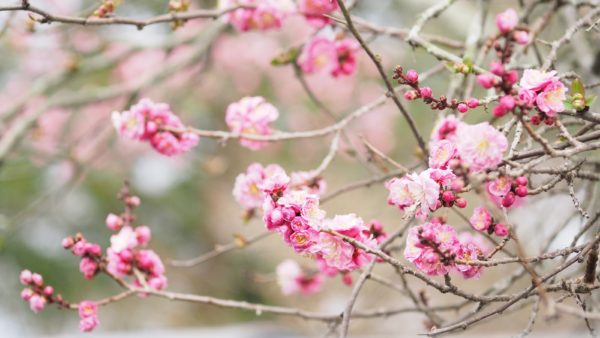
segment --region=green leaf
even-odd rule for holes
[[[589,96],[591,97],[586,97],[585,100],[586,106],[591,107],[596,100],[597,98],[597,96]]]
[[[296,48],[293,48],[289,50],[284,52],[283,52],[272,59],[271,64],[274,66],[280,66],[287,65],[295,61],[298,56],[300,51]]]
[[[577,94],[577,93],[583,95],[581,96],[585,96],[585,91],[584,86],[580,79],[577,78],[573,80],[571,84],[571,93],[572,95]]]
[[[565,110],[576,110],[573,106],[570,100],[566,100],[562,103],[564,103]]]

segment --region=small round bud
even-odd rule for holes
[[[52,296],[52,295],[54,292],[54,290],[52,286],[46,286],[43,291],[44,295],[48,297]]]
[[[418,73],[414,70],[408,70],[406,74],[406,79],[409,83],[413,84],[417,83],[419,78]]]
[[[527,196],[528,192],[528,188],[526,186],[520,185],[522,186],[518,186],[515,190],[515,194],[520,197],[524,197]]]
[[[494,107],[493,112],[492,110],[494,116],[499,118],[505,115],[507,112],[506,108],[502,105],[496,105],[498,106]]]
[[[455,200],[455,196],[453,192],[451,191],[444,191],[442,194],[442,199],[444,202],[449,204]]]
[[[432,95],[432,89],[429,87],[421,87],[420,89],[420,93],[421,97],[426,98],[430,98]]]
[[[460,197],[455,200],[455,205],[459,208],[465,208],[467,206],[467,202],[465,198]]]
[[[516,183],[521,186],[527,186],[528,182],[528,180],[526,176],[520,176],[516,178]]]
[[[413,90],[412,90],[404,93],[404,97],[405,99],[410,101],[415,100],[418,96],[417,92]]]
[[[536,114],[532,116],[531,115],[530,120],[531,124],[536,126],[540,124],[541,122],[541,118],[539,114]]]
[[[514,203],[516,198],[514,193],[512,192],[508,192],[503,198],[501,203],[503,207],[507,208],[509,207]]]
[[[474,109],[472,108],[477,108],[479,105],[479,101],[475,98],[470,98],[466,100],[466,103],[469,108]]]
[[[27,270],[23,270],[20,274],[20,280],[21,284],[26,285],[28,285],[32,283],[32,275],[31,271]]]
[[[462,113],[466,113],[468,110],[468,106],[464,103],[460,103],[459,105],[458,103],[457,110]]]
[[[69,236],[65,238],[64,238],[61,243],[64,249],[68,250],[72,248],[75,243],[73,237]]]
[[[494,228],[494,232],[497,236],[502,237],[504,237],[508,235],[509,231],[508,227],[502,223],[497,223],[499,224],[495,224]]]

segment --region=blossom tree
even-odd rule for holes
[[[226,163],[250,159],[226,185],[227,199],[236,203],[241,217],[216,203],[212,212],[231,222],[241,221],[260,231],[250,237],[236,233],[231,242],[192,258],[166,256],[155,242],[163,224],[143,209],[144,186],[164,177],[160,168],[132,187],[129,175],[121,172],[117,206],[97,220],[93,236],[77,226],[60,242],[45,244],[60,247],[78,258],[61,260],[60,264],[79,271],[87,284],[106,277],[120,290],[99,298],[93,292],[84,300],[67,298],[56,279],[25,267],[20,271],[21,297],[35,314],[53,308],[78,312],[80,330],[87,333],[102,326],[102,311],[119,307],[124,300],[136,296],[141,303],[156,298],[292,317],[325,323],[317,330],[320,336],[347,336],[358,319],[375,321],[416,312],[424,320],[415,333],[434,336],[474,329],[514,312],[524,319],[521,331],[501,333],[527,336],[539,321],[557,323],[572,320],[595,337],[600,312],[598,258],[600,240],[598,191],[600,134],[600,114],[594,111],[595,90],[600,87],[600,54],[591,55],[598,38],[600,5],[594,1],[469,1],[439,0],[426,9],[419,3],[407,20],[386,22],[374,14],[394,7],[386,1],[316,0],[222,0],[212,9],[204,1],[168,0],[160,15],[139,18],[129,0],[96,0],[88,11],[61,3],[25,0],[0,6],[5,15],[0,33],[10,39],[6,44],[19,61],[19,68],[10,74],[0,94],[0,164],[7,167],[24,158],[45,169],[60,160],[77,170],[107,170],[117,162],[126,168],[137,155],[155,152],[169,163],[200,162],[208,168],[219,167],[220,151],[232,157]],[[295,307],[187,293],[170,284],[170,270],[195,267],[233,251],[258,247],[271,237],[280,249],[265,246],[261,253],[276,262],[262,278],[279,286],[281,295],[307,300],[330,291],[326,285],[342,282],[345,298],[338,311],[309,310],[302,301]],[[106,37],[121,34],[130,25],[138,30],[126,33],[142,36],[153,27],[169,26],[155,55],[147,47]],[[461,36],[425,33],[426,26],[445,16],[455,26],[465,26],[466,11],[474,14]],[[385,298],[364,309],[356,304],[369,283]],[[330,201],[372,187],[383,194],[359,194],[341,207],[330,207]],[[201,113],[211,98],[225,98],[213,121]],[[254,47],[271,62],[254,65],[243,56]],[[99,88],[92,79],[106,69],[115,72]],[[52,41],[54,52],[46,52],[35,39],[39,34]],[[343,174],[355,167],[370,176],[356,179]],[[74,187],[87,177],[71,173],[65,178]],[[28,53],[45,53],[42,66],[27,58]],[[270,76],[271,95],[260,89],[265,73]],[[543,217],[556,209],[564,211],[565,220]],[[395,307],[383,301],[397,297],[409,306]],[[89,109],[87,118],[73,120],[67,116]],[[287,154],[307,167],[285,165]],[[112,147],[119,154],[103,157],[103,150]],[[324,155],[312,164],[311,151]],[[402,128],[385,137],[392,124]],[[341,88],[358,83],[346,95]],[[382,107],[396,114],[386,119]],[[160,205],[157,212],[177,212]],[[398,140],[400,152],[388,144]],[[399,326],[386,335],[401,334]],[[205,76],[213,67],[218,76]],[[186,114],[182,106],[200,113]],[[362,92],[376,92],[375,99]],[[228,146],[241,148],[227,153]]]

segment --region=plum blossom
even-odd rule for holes
[[[469,166],[471,172],[479,172],[498,166],[502,161],[503,153],[508,149],[508,143],[506,137],[487,122],[483,122],[475,125],[460,124],[458,130],[456,144],[458,152],[463,163]]]
[[[233,196],[240,205],[246,209],[252,209],[259,208],[262,206],[264,199],[264,194],[261,188],[264,181],[270,178],[271,176],[285,171],[279,165],[273,164],[264,167],[258,163],[252,163],[247,169],[245,173],[239,174],[236,178],[233,190]]]
[[[232,132],[236,133],[252,135],[268,135],[272,134],[270,123],[276,120],[279,116],[279,111],[273,105],[269,103],[262,97],[257,96],[255,97],[245,97],[238,101],[230,104],[227,109],[225,120],[228,126]],[[259,150],[268,144],[268,142],[252,140],[241,138],[239,143],[243,146],[252,150]]]
[[[474,229],[480,232],[486,232],[492,224],[492,216],[486,208],[482,207],[478,207],[474,209],[472,217],[468,220]]]
[[[155,150],[164,155],[169,156],[179,155],[189,151],[198,144],[199,138],[196,134],[189,132],[175,132],[170,130],[182,130],[186,127],[177,116],[173,113],[168,105],[164,103],[154,103],[150,99],[144,98],[124,112],[112,112],[112,119],[113,125],[120,135],[138,141],[146,141],[150,143]]]
[[[298,11],[303,14],[309,23],[316,28],[320,28],[330,23],[331,19],[323,15],[325,14],[329,14],[338,9],[337,1],[325,0],[298,0]]]
[[[94,330],[100,323],[98,319],[97,312],[97,305],[95,302],[86,300],[79,303],[79,314],[80,320],[79,327],[81,332],[90,332]]]
[[[418,174],[414,173],[398,178],[394,178],[386,182],[385,186],[390,192],[388,198],[388,204],[397,206],[404,211],[406,216],[414,215],[418,218],[424,220],[431,210],[435,210],[438,205],[440,190],[440,186],[431,176],[431,171],[430,169]]]
[[[566,96],[566,92],[567,90],[565,86],[562,82],[557,81],[552,83],[545,87],[544,91],[538,94],[536,100],[537,107],[549,117],[553,117],[557,115],[557,113],[565,111],[564,103]]]
[[[280,263],[276,268],[277,282],[279,285],[283,294],[288,295],[296,293],[301,293],[306,295],[315,293],[320,291],[324,281],[323,276],[319,273],[311,275],[308,275],[303,272],[301,267],[294,261],[288,259]]]
[[[327,72],[336,77],[343,75],[350,75],[355,72],[357,65],[357,60],[356,53],[359,47],[356,41],[350,39],[332,40],[323,36],[316,36],[305,45],[298,59],[298,63],[303,72],[310,74],[321,72]]]
[[[514,9],[510,8],[500,13],[496,17],[496,26],[502,33],[506,33],[511,31],[517,26],[518,22],[518,14]]]
[[[539,70],[533,69],[524,70],[522,77],[519,84],[522,89],[528,90],[536,92],[542,90],[551,83],[559,81],[556,71],[544,72]]]
[[[431,142],[435,143],[441,140],[448,140],[454,142],[456,138],[456,132],[459,125],[463,123],[457,119],[455,115],[450,115],[442,119],[437,122],[433,129],[431,137]]]
[[[406,259],[414,264],[422,271],[429,275],[442,275],[448,273],[453,266],[453,259],[461,251],[461,245],[458,239],[456,232],[452,226],[438,222],[432,222],[411,228],[408,233],[404,253]]]
[[[438,142],[434,143],[431,145],[429,161],[429,167],[432,168],[446,169],[450,160],[456,156],[457,152],[456,146],[451,142],[447,140],[441,140]]]
[[[239,31],[261,30],[263,31],[280,28],[285,18],[293,11],[294,7],[293,3],[288,0],[219,0],[219,9],[225,9],[237,6],[255,6],[252,8],[240,8],[230,12],[224,16],[225,21],[229,23]]]
[[[461,242],[461,246],[457,253],[457,258],[467,262],[474,261],[478,260],[479,256],[483,255],[483,251],[480,246],[471,241],[467,242]],[[483,266],[479,266],[464,264],[456,264],[455,268],[463,277],[468,279],[473,278],[479,278],[483,270]]]

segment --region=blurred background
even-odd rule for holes
[[[224,114],[228,104],[245,96],[263,96],[281,111],[275,128],[289,131],[314,129],[332,122],[307,96],[290,66],[274,67],[270,61],[281,52],[303,43],[314,31],[301,17],[288,18],[281,31],[238,33],[230,28],[213,40],[205,52],[143,89],[103,98],[102,94],[150,76],[195,54],[208,39],[206,31],[216,24],[210,20],[194,20],[173,32],[168,24],[151,25],[140,31],[130,26],[88,27],[58,24],[33,24],[25,13],[0,12],[0,115],[0,134],[28,115],[41,114],[34,127],[0,165],[0,327],[1,336],[76,335],[78,318],[74,312],[49,309],[34,315],[19,296],[18,272],[25,268],[38,272],[68,300],[99,299],[120,291],[116,284],[104,276],[86,282],[78,270],[79,260],[60,246],[63,237],[79,232],[106,248],[110,233],[103,224],[107,213],[122,211],[116,194],[126,179],[143,202],[137,213],[140,223],[152,227],[152,248],[166,260],[193,258],[233,239],[234,233],[247,237],[265,230],[259,218],[245,222],[231,193],[235,177],[253,163],[278,163],[288,171],[315,169],[328,151],[329,138],[275,143],[258,152],[248,151],[233,140],[224,145],[205,138],[193,152],[176,158],[162,157],[145,144],[118,138],[110,122],[111,111],[125,109],[142,97],[169,104],[185,123],[199,128],[225,130]],[[352,290],[338,278],[328,279],[324,291],[312,296],[283,296],[274,280],[275,266],[287,257],[312,268],[312,260],[295,255],[276,235],[258,243],[191,268],[166,267],[170,290],[334,313],[341,312]],[[322,336],[327,328],[321,323],[187,303],[133,297],[99,310],[101,325],[94,334],[112,336],[144,334],[194,336]],[[340,117],[384,94],[382,83],[369,59],[361,54],[358,74],[334,79],[326,74],[307,76],[307,82],[321,100]],[[356,149],[363,150],[358,134],[401,164],[415,164],[415,142],[399,112],[389,103],[355,121],[350,128]],[[401,226],[401,213],[386,204],[387,195],[382,183],[339,196],[322,207],[330,214],[355,212],[366,220],[378,218],[389,233]],[[573,206],[548,209],[548,205],[571,205],[569,195],[556,195],[541,201],[530,200],[528,208],[514,213],[528,228],[519,230],[526,239],[553,231],[555,226],[569,225],[576,233],[579,220],[568,222]],[[417,14],[439,1],[429,0],[359,1],[353,14],[381,25],[405,28],[413,26]],[[395,38],[381,36],[370,41],[390,74],[396,64],[423,72],[439,64],[435,58]],[[427,26],[423,31],[464,42],[485,1],[459,1]],[[423,315],[410,313],[383,319],[352,321],[351,332],[358,335],[413,336],[425,330]],[[374,173],[342,151],[324,174],[330,192]],[[527,308],[475,327],[471,335],[494,334],[506,336],[520,332],[529,320]],[[355,308],[364,309],[412,304],[405,296],[368,282]],[[56,14],[88,16],[99,1],[76,0],[30,0],[33,4]],[[125,0],[116,13],[122,16],[142,18],[166,13],[167,0]],[[420,103],[407,104],[423,135],[429,135],[437,116]],[[539,322],[542,332],[560,332],[564,336],[577,335],[583,323],[565,318],[558,323]],[[487,271],[479,281],[455,281],[474,293],[506,275],[510,268]],[[551,41],[558,37],[575,12],[556,16],[541,38]],[[444,69],[425,81],[438,94],[445,94],[454,75]],[[518,6],[518,1],[491,1],[484,34],[493,32],[493,15],[510,6]],[[87,96],[98,97],[90,103],[45,107],[55,97],[74,99]],[[429,290],[426,296],[436,305],[457,302],[456,298]],[[479,107],[466,117],[471,122],[489,120],[489,114]],[[393,270],[380,266],[375,270],[400,284]],[[445,214],[458,229],[466,230],[469,226],[452,214]],[[214,8],[216,2],[193,0],[193,8]],[[573,64],[575,55],[560,55],[565,64]],[[556,247],[571,240],[566,237],[555,242]],[[533,240],[527,250],[540,249]],[[486,93],[475,91],[476,97],[484,97]],[[526,287],[527,279],[516,285]],[[18,2],[3,0],[2,5]]]

